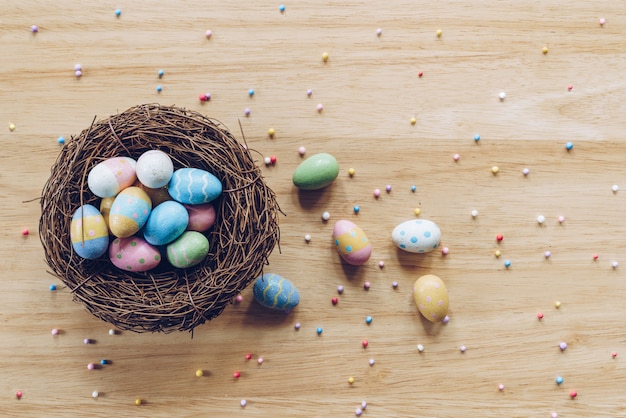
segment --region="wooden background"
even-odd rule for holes
[[[128,416],[351,417],[365,400],[364,417],[576,417],[626,417],[626,241],[626,117],[626,6],[617,0],[444,1],[286,1],[284,14],[273,1],[74,1],[4,0],[0,5],[0,284],[0,415],[9,417]],[[155,102],[186,107],[222,121],[240,139],[240,120],[250,147],[279,159],[274,167],[260,166],[287,216],[281,218],[281,252],[274,250],[267,270],[289,278],[300,290],[302,302],[290,315],[258,307],[248,288],[241,303],[230,306],[220,317],[188,334],[108,334],[110,326],[87,313],[58,279],[48,274],[37,232],[40,209],[37,199],[59,152],[57,137],[77,135],[97,116],[100,120],[138,104]],[[389,239],[394,225],[414,217],[415,207],[422,208],[420,217],[438,222],[449,254],[405,255]],[[297,193],[290,178],[300,161],[300,145],[311,155],[325,151],[337,156],[341,169],[337,181],[323,192]],[[415,279],[428,272],[442,277],[450,293],[450,323],[432,326],[421,319],[410,294]],[[373,258],[360,269],[343,265],[331,243],[332,225],[338,219],[354,220],[373,241]],[[106,357],[112,364],[91,372],[86,365]],[[211,102],[199,103],[198,94],[211,92]],[[74,77],[74,64],[83,64],[84,76]],[[323,210],[332,213],[330,222],[320,220]],[[377,201],[371,194],[376,187],[384,191]]]

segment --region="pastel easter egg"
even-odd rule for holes
[[[187,210],[189,217],[189,222],[186,230],[192,230],[200,232],[207,231],[214,224],[216,217],[216,212],[214,206],[209,203],[208,204],[196,205],[183,205]]]
[[[184,168],[175,170],[168,185],[168,191],[172,198],[177,201],[184,204],[199,204],[208,203],[216,199],[222,192],[222,185],[219,179],[207,171],[194,168]]]
[[[109,228],[112,234],[119,238],[129,237],[133,235],[143,227],[147,220],[150,214],[152,206],[149,196],[139,187],[132,186],[123,190],[118,194],[113,203],[109,215]]]
[[[334,156],[326,153],[320,153],[312,156],[300,163],[293,174],[292,180],[294,185],[301,190],[315,190],[323,188],[331,184],[337,178],[339,171],[339,166],[337,161]]]
[[[405,251],[413,253],[424,253],[429,252],[437,248],[441,239],[441,232],[439,226],[434,222],[427,220],[410,220],[402,223],[395,227],[392,233],[392,240],[397,247]]]
[[[166,201],[153,208],[146,222],[142,231],[144,237],[147,242],[153,245],[164,245],[173,241],[181,235],[187,228],[189,219],[188,213],[185,207],[181,204],[175,201]]]
[[[167,190],[167,187],[155,188],[150,188],[141,183],[138,179],[133,185],[134,186],[139,187],[147,193],[151,200],[153,208],[165,201],[172,200],[172,199]]]
[[[413,292],[414,299],[420,313],[427,319],[432,322],[442,321],[447,314],[449,305],[449,298],[447,289],[444,283],[438,276],[432,274],[428,274],[418,278],[414,285]]]
[[[128,157],[114,157],[106,160],[98,164],[89,171],[87,182],[88,186],[92,193],[100,198],[113,197],[117,195],[120,191],[132,185],[136,179],[136,161]]]
[[[172,176],[174,169],[172,161],[168,154],[159,150],[150,150],[143,153],[138,159],[136,165],[136,173],[137,177],[142,184],[149,188],[156,189],[160,188],[168,184]]]
[[[168,260],[174,267],[181,268],[188,268],[202,262],[209,252],[209,241],[204,235],[199,232],[193,231],[186,231],[181,234],[181,236],[167,246],[167,256]]]
[[[115,238],[112,242],[109,248],[109,257],[112,263],[117,267],[123,270],[130,271],[141,272],[150,270],[158,266],[161,260],[161,255],[158,249],[148,243],[140,237],[132,236],[124,238]]]
[[[96,207],[87,204],[78,208],[73,215],[70,225],[70,238],[74,251],[81,257],[87,259],[95,259],[101,256],[106,252],[109,242],[109,235],[106,224],[103,217]]]
[[[108,229],[109,227],[109,220],[110,210],[113,203],[115,199],[115,197],[108,197],[110,198],[105,198],[101,199],[100,206],[100,212],[102,215],[107,226]]]
[[[361,265],[368,261],[370,257],[372,249],[371,245],[368,239],[362,229],[352,222],[347,220],[340,220],[335,223],[333,230],[333,237],[336,248],[343,260],[349,264],[354,265]]]
[[[300,300],[300,296],[296,287],[288,280],[276,274],[270,273],[261,275],[256,279],[253,285],[253,291],[254,299],[260,304],[268,308],[279,310],[290,310],[296,307]]]

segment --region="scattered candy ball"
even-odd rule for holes
[[[371,244],[362,229],[352,222],[347,220],[340,220],[335,223],[333,230],[333,238],[337,250],[342,259],[347,263],[353,265],[363,265],[368,261],[371,255],[372,248]]]
[[[65,142],[65,138],[61,136],[57,138],[57,142],[59,145],[63,145]]]
[[[295,330],[299,330],[301,328],[301,324],[299,322],[295,324],[294,327]]]
[[[369,344],[368,341],[369,340],[363,340],[362,343],[363,348],[367,348]]]
[[[311,89],[307,89],[306,95],[309,97],[311,96],[313,91]]]
[[[92,393],[92,397],[94,398],[98,398],[99,396],[99,392],[97,391],[93,391]]]
[[[414,185],[411,186],[411,191],[414,192],[416,191],[416,186]]]
[[[455,160],[453,161],[458,161],[460,159],[460,155],[458,154],[454,154],[453,159]]]
[[[285,6],[281,4],[279,7],[279,11],[282,13],[286,12],[285,11]]]
[[[245,108],[244,110],[244,114],[247,118],[248,116],[249,118],[251,111],[249,108]]]
[[[576,398],[578,394],[577,391],[573,390],[569,393],[570,398],[574,399],[575,398]]]
[[[613,185],[612,187],[612,191],[615,193],[619,190],[619,186],[617,185]]]
[[[479,134],[475,134],[474,136],[474,140],[475,142],[479,142],[481,138]]]
[[[254,299],[263,306],[272,309],[286,311],[294,308],[300,303],[300,295],[296,287],[288,280],[274,273],[267,273],[260,276],[254,281],[253,288]]]
[[[330,218],[330,213],[326,211],[322,213],[322,220],[324,221],[328,221]]]
[[[240,402],[240,406],[243,407],[245,407],[247,405],[247,401],[244,399],[243,398]]]
[[[548,53],[548,51],[549,51],[547,46],[545,46],[542,48],[542,52],[544,55]]]
[[[88,370],[92,370],[96,369],[96,365],[93,363],[89,363],[87,366]]]
[[[604,18],[600,18],[599,20],[599,24],[602,26],[606,23],[606,19]]]
[[[568,150],[568,151],[574,148],[572,147],[574,146],[572,142],[567,142],[565,145],[566,150]]]
[[[375,360],[372,358],[370,359],[369,360],[369,365],[372,366],[375,364]]]
[[[562,384],[564,380],[561,376],[557,376],[555,380],[555,381],[558,385]]]
[[[612,358],[616,358],[618,354],[616,353],[618,352],[613,351],[611,354]]]
[[[436,36],[439,37],[441,37],[443,32],[441,29],[438,29],[436,32]]]
[[[121,16],[121,12],[122,13],[121,9],[117,9],[115,10],[115,14],[117,17]]]
[[[419,78],[423,77],[424,73],[421,71],[418,72],[418,77],[421,77]]]
[[[51,284],[49,287],[50,292],[51,291],[53,291],[57,290],[57,288],[55,284]]]
[[[563,216],[559,216],[557,219],[559,223],[563,223],[565,221],[565,217]]]
[[[353,168],[349,168],[348,171],[349,176],[352,177],[355,175],[355,169]]]
[[[381,28],[377,28],[376,33],[377,36],[381,36],[382,34],[382,30]]]
[[[369,290],[370,286],[371,288],[371,283],[369,281],[365,281],[363,286],[365,290]]]
[[[351,384],[353,384],[355,381],[354,377],[350,376],[348,379],[348,383]]]
[[[415,119],[417,118],[413,117],[410,120],[410,124],[413,125],[415,125],[417,120]]]
[[[386,189],[387,193],[390,193],[392,189],[392,186],[388,184],[387,186],[386,184]]]
[[[331,300],[331,302],[333,305],[337,305],[338,301],[338,298],[337,297],[333,297]]]
[[[205,35],[206,38],[209,39],[212,37],[212,31],[210,30],[206,30]]]
[[[22,398],[23,396],[23,392],[21,391],[16,391],[15,395],[18,400]]]
[[[317,190],[326,187],[335,181],[339,173],[339,165],[335,157],[327,153],[318,153],[306,159],[300,163],[294,172],[292,178],[293,183],[299,190]]]
[[[319,327],[316,329],[316,333],[319,335],[321,335],[323,331],[323,328]]]
[[[524,168],[522,171],[523,175],[526,176],[530,173],[530,170],[528,168]]]
[[[248,95],[251,97],[253,97],[255,93],[254,88],[253,90],[252,88],[248,90]]]
[[[197,369],[195,373],[196,377],[200,378],[201,377],[204,375],[204,371],[201,369]]]
[[[239,294],[239,295],[236,296],[234,300],[236,304],[237,303],[241,303],[243,300],[243,296]]]
[[[271,164],[271,160],[270,157],[265,157],[264,160],[265,165],[269,165]]]
[[[380,269],[384,268],[385,263],[383,263],[385,262],[381,260],[378,264],[379,268],[382,268]]]
[[[495,257],[499,257],[501,256],[501,252],[500,250],[496,250],[494,253]]]
[[[373,191],[373,195],[376,199],[377,198],[380,196],[380,189],[376,189]]]
[[[539,320],[543,319],[544,316],[543,313],[539,312],[537,315],[537,317]]]
[[[59,330],[55,328],[56,329],[52,329],[51,332],[51,333],[53,336],[57,336],[59,334]]]
[[[559,301],[555,301],[555,308],[558,309],[561,307],[561,302]]]
[[[546,219],[545,216],[541,215],[540,214],[537,218],[537,222],[540,224],[543,224],[544,223]]]
[[[462,345],[461,345],[459,349],[460,349],[461,353],[464,353],[466,350],[466,346]]]
[[[367,316],[365,319],[366,324],[368,324],[368,325],[372,323],[373,319],[372,316]]]
[[[544,253],[544,257],[547,258],[549,258],[551,256],[551,252],[549,251],[545,251]]]
[[[271,139],[272,138],[275,136],[276,132],[274,128],[269,128],[268,131],[268,135]]]
[[[566,350],[568,346],[566,342],[561,342],[559,345],[560,350],[562,351]]]
[[[329,54],[328,52],[324,52],[322,55],[322,60],[325,62],[327,62],[329,58]]]
[[[160,69],[159,69],[157,73],[158,77],[158,78],[162,78],[164,75],[164,70]]]
[[[499,98],[502,102],[506,97],[506,93],[504,92],[500,92],[499,94]]]
[[[344,287],[341,285],[340,284],[337,288],[338,295],[339,294],[343,294],[344,290]]]
[[[321,113],[322,112],[324,108],[323,104],[319,103],[316,108],[319,113]]]
[[[447,247],[443,247],[442,250],[442,255],[444,255],[444,256],[448,254],[449,253],[449,249]]]
[[[413,293],[414,299],[420,313],[427,319],[432,322],[440,322],[446,315],[448,310],[449,302],[448,292],[446,286],[439,277],[432,274],[428,274],[418,278],[413,287]]]
[[[613,261],[611,264],[612,268],[615,269],[619,266],[619,263],[617,261]]]
[[[478,211],[476,210],[472,210],[471,215],[474,219],[475,218],[478,216]]]
[[[496,237],[496,240],[499,242],[503,240],[503,236],[502,234],[498,234]]]
[[[499,171],[499,167],[497,166],[493,166],[491,169],[492,174],[496,175]]]
[[[505,260],[504,264],[505,268],[509,268],[511,265],[511,261],[509,260]]]
[[[504,385],[503,384],[499,384],[498,386],[498,390],[501,391],[505,390],[504,389]]]
[[[38,33],[39,29],[40,28],[36,25],[32,25],[30,29],[33,34]]]
[[[142,403],[142,399],[140,398],[136,398],[135,403],[136,406],[140,406]]]
[[[437,248],[440,242],[441,236],[441,232],[439,226],[434,222],[427,220],[409,220],[397,225],[392,232],[392,241],[398,248],[411,253],[427,253]]]
[[[358,214],[360,210],[360,207],[357,205],[353,207],[353,210],[355,214]]]
[[[446,315],[442,321],[445,325],[446,324],[448,323],[450,319],[448,315]]]
[[[567,87],[568,91],[571,91],[573,89],[573,85],[569,84]]]
[[[424,350],[424,346],[422,344],[418,344],[417,347],[417,348],[419,352],[423,352]]]
[[[310,234],[306,234],[304,237],[304,238],[307,243],[311,241],[311,236]]]
[[[393,281],[395,282],[392,282],[392,287],[395,289],[397,289],[398,285],[399,285],[397,281]]]
[[[28,228],[24,228],[23,230],[22,228],[21,235],[24,236],[28,236],[29,234],[29,230]]]
[[[117,334],[116,330],[112,329],[109,329],[108,333],[112,336],[112,335],[116,335]]]
[[[300,147],[299,147],[298,151],[301,156],[303,156],[305,154],[306,150],[306,148],[302,146]]]

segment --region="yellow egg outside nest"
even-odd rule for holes
[[[438,322],[443,320],[447,314],[449,306],[449,298],[447,289],[444,283],[438,276],[432,274],[428,274],[418,278],[413,287],[413,293],[414,299],[420,313],[427,319],[432,322]]]

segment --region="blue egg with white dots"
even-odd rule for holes
[[[426,253],[435,249],[439,246],[441,238],[441,232],[439,226],[435,223],[431,221],[423,219],[406,221],[396,226],[392,232],[392,240],[396,246],[402,250],[412,253]]]

